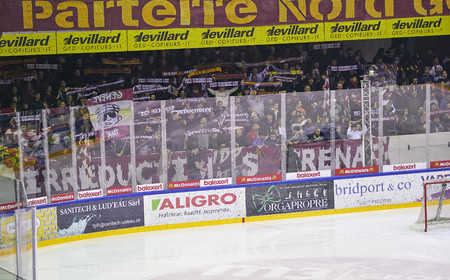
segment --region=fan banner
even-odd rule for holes
[[[90,99],[86,102],[91,117],[91,121],[97,135],[100,135],[103,126],[106,140],[122,139],[129,136],[129,129],[131,122],[131,110],[133,97],[133,93],[132,89],[124,89],[126,90],[121,90],[104,93],[96,96]]]

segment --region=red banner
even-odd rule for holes
[[[130,169],[131,156],[127,155],[120,157],[107,158],[105,169],[105,185],[101,186],[99,179],[101,162],[100,158],[93,158],[88,170],[82,165],[77,167],[78,182],[80,191],[104,188],[108,190],[115,187],[126,187],[131,185],[132,181]],[[237,177],[252,178],[270,176],[281,173],[281,158],[279,146],[263,146],[262,148],[248,147],[238,148],[236,161],[237,169]],[[299,156],[302,163],[302,171],[330,170],[330,142],[324,141],[297,145],[293,148]],[[206,150],[202,152],[202,161],[208,172],[201,172],[202,179],[221,178],[231,177],[231,155],[228,149],[220,149],[218,150]],[[73,193],[77,179],[73,178],[70,155],[67,159],[58,159],[59,164],[52,167],[50,171],[49,183],[52,191],[52,201],[58,202],[53,197],[58,194]],[[170,152],[168,174],[169,188],[200,187],[200,180],[188,185],[188,174],[187,158],[191,151]],[[138,185],[147,185],[160,183],[161,173],[161,154],[150,154],[148,155],[136,155],[135,173]],[[336,168],[345,168],[362,167],[362,161],[361,154],[362,148],[360,140],[341,140],[336,142]],[[24,179],[25,186],[28,191],[29,198],[45,196],[45,186],[38,175],[38,171],[31,166],[25,168]],[[374,141],[375,156],[378,157],[377,142]],[[384,151],[388,151],[388,142],[384,142]],[[389,158],[385,158],[384,164],[390,164]]]
[[[450,167],[450,160],[445,160],[447,161],[434,161],[430,162],[430,168],[443,168]]]
[[[347,168],[337,169],[335,170],[335,174],[336,176],[345,175],[354,175],[361,174],[374,173],[378,173],[379,169],[378,166],[368,166],[366,167]]]
[[[115,0],[109,1],[87,0],[80,1],[58,0],[41,1],[35,0],[24,0],[20,1],[0,1],[0,8],[2,12],[0,23],[3,32],[74,30],[84,31],[93,30],[135,30],[185,28],[198,28],[254,26],[343,21],[354,21],[446,15],[450,14],[449,1],[439,0],[434,1],[424,0],[396,0],[384,1],[364,0],[360,1],[350,0],[322,1],[288,0],[202,0],[163,0],[157,1],[149,0],[131,1]]]

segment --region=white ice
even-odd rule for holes
[[[419,208],[402,209],[322,216],[177,229],[113,236],[73,242],[38,248],[38,279],[42,280],[65,279],[63,280],[114,279],[215,279],[313,279],[346,280],[351,279],[424,280],[450,280],[450,228],[433,230],[426,233],[409,230],[410,225],[415,222],[420,212]]]

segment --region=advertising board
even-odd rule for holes
[[[243,188],[234,188],[232,189],[212,190],[189,192],[144,196],[145,226],[182,223],[237,218],[245,216],[245,210],[244,206],[245,196]]]
[[[408,203],[421,201],[423,194],[423,188],[422,184],[425,180],[441,178],[446,175],[450,175],[450,171],[442,171],[438,172],[430,172],[403,174],[384,176],[369,177],[349,179],[334,180],[334,189],[335,205],[336,209],[384,205]]]
[[[254,187],[246,187],[246,208],[247,216],[256,216],[274,214],[281,214],[317,210],[334,209],[333,186],[333,181],[322,181],[320,182],[307,182],[273,185],[269,185]]]
[[[57,206],[58,228],[58,238],[71,236],[95,232],[119,229],[142,226],[144,225],[144,205],[142,197],[126,197],[122,198],[84,202],[80,202],[76,204],[69,204],[61,206]]]

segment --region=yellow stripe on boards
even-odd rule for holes
[[[42,247],[69,242],[88,239],[111,236],[126,234],[146,232],[152,231],[185,228],[218,225],[238,223],[247,222],[252,222],[270,220],[294,218],[318,216],[338,214],[353,213],[372,211],[395,209],[417,207],[421,206],[421,202],[414,202],[412,203],[408,203],[389,205],[374,206],[353,208],[324,210],[292,213],[272,215],[257,216],[251,217],[217,220],[196,222],[149,226],[131,228],[91,233],[80,235],[60,238],[52,240],[41,241],[38,243],[38,247]]]

